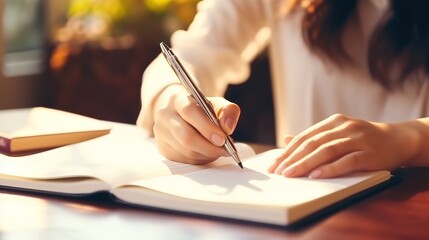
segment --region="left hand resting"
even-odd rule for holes
[[[404,164],[408,159],[412,157],[415,151],[413,144],[413,128],[407,128],[407,124],[397,124],[379,123],[361,120],[340,114],[336,114],[314,125],[296,136],[287,136],[285,139],[286,145],[284,153],[275,160],[268,170],[269,172],[279,174],[288,177],[297,177],[308,176],[311,178],[329,178],[338,176],[355,171],[369,171],[386,169],[391,170]]]

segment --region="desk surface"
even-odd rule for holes
[[[298,228],[289,229],[237,222],[225,221],[166,213],[134,208],[116,206],[96,198],[80,200],[22,193],[5,190],[0,190],[0,238],[5,240],[28,239],[131,239],[135,238],[152,239],[235,239],[299,239],[429,239],[429,168],[404,168],[395,172],[403,181],[381,192],[377,193],[337,211]]]

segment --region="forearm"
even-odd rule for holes
[[[411,127],[414,131],[413,137],[415,141],[412,141],[413,146],[410,147],[415,148],[415,153],[406,163],[407,166],[429,166],[429,118],[422,118],[416,120],[405,123]],[[404,144],[408,144],[405,141]]]
[[[187,31],[176,31],[171,38],[171,47],[175,52],[204,93],[208,96],[223,96],[229,84],[237,84],[246,80],[250,73],[250,62],[267,45],[267,37],[263,38],[261,32],[267,26],[266,17],[261,9],[265,1],[224,1],[215,0],[201,2],[197,16]],[[153,110],[155,102],[166,87],[178,81],[175,75],[161,55],[151,63],[144,73],[141,94],[142,107],[136,124],[141,126],[151,133],[153,125]]]
[[[154,121],[153,115],[154,109],[153,111],[154,105],[160,94],[165,89],[170,85],[174,84],[179,83],[174,73],[161,54],[153,61],[145,71],[143,75],[142,81],[141,94],[141,109],[137,121],[137,125],[144,128],[149,134],[152,134],[152,129]]]

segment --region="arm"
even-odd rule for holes
[[[204,0],[198,6],[198,14],[188,30],[174,33],[171,40],[173,49],[190,73],[198,83],[203,92],[209,96],[222,96],[229,84],[244,81],[249,75],[249,63],[264,46],[257,37],[258,33],[262,27],[266,25],[265,16],[260,5],[268,5],[262,0],[229,0],[225,1],[215,0]],[[203,163],[217,158],[224,153],[221,147],[224,139],[222,131],[206,117],[178,83],[176,77],[163,58],[159,56],[150,65],[144,73],[141,93],[142,99],[142,107],[137,124],[154,133],[160,152],[171,159],[196,163]],[[239,114],[239,107],[223,99],[213,98],[212,103],[220,120],[222,127],[230,134],[234,130]]]
[[[264,10],[268,5],[265,0],[205,0],[199,3],[197,15],[187,31],[178,31],[173,34],[171,40],[172,48],[198,82],[201,89],[208,96],[222,96],[229,84],[237,84],[247,79],[250,72],[250,61],[265,47],[267,39],[258,38],[258,34],[267,24]],[[172,84],[177,83],[176,77],[162,57],[158,56],[148,67],[144,72],[141,92],[142,108],[137,123],[152,133],[152,127],[154,123],[153,109],[155,101],[163,90]]]

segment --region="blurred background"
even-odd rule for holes
[[[0,109],[20,108],[38,106],[51,107],[105,120],[135,124],[140,108],[140,95],[141,77],[145,68],[159,52],[159,42],[164,41],[169,43],[169,37],[175,30],[187,28],[196,13],[196,6],[200,0],[0,0]],[[252,63],[252,75],[246,83],[229,87],[226,97],[242,106],[242,116],[238,127],[233,137],[240,141],[274,144],[274,123],[268,62],[265,52]]]

